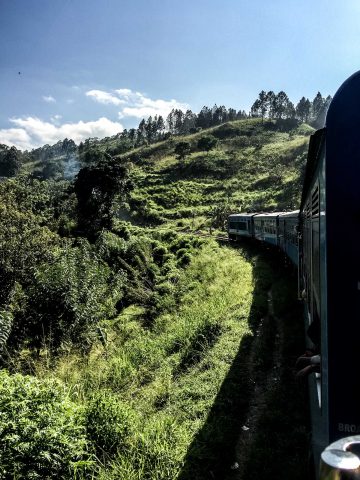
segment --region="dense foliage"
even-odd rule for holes
[[[61,384],[53,380],[47,380],[43,381],[30,376],[10,375],[4,370],[0,372],[0,439],[1,443],[0,456],[0,478],[9,480],[14,478],[35,479],[55,478],[60,479],[73,478],[76,473],[84,472],[86,468],[91,466],[91,457],[88,451],[88,443],[79,406],[72,402]]]
[[[0,381],[1,397],[0,434],[2,441],[0,478],[92,478],[161,479],[190,478],[208,478],[219,460],[218,443],[233,442],[238,425],[232,420],[251,389],[245,375],[240,378],[228,375],[243,341],[253,335],[268,303],[264,292],[253,298],[256,279],[254,266],[237,252],[219,246],[209,235],[225,231],[227,214],[236,210],[289,209],[298,205],[310,126],[279,114],[274,121],[265,109],[261,118],[238,118],[236,112],[219,109],[212,111],[203,109],[198,116],[173,112],[168,121],[169,135],[159,117],[142,123],[142,147],[129,133],[122,135],[122,152],[114,157],[109,152],[120,138],[99,141],[91,139],[78,147],[69,139],[25,155],[12,151],[10,156],[20,156],[22,167],[0,183],[0,341],[2,370]],[[231,409],[221,395],[223,382],[238,392]],[[79,171],[72,181],[64,170],[77,160]],[[220,420],[214,420],[210,413],[216,405]],[[5,148],[0,156],[7,161],[11,149]],[[171,135],[182,133],[175,141]]]

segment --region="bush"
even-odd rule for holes
[[[68,397],[60,383],[52,380],[40,380],[33,377],[18,374],[11,375],[4,371],[0,371],[0,440],[1,444],[0,455],[0,478],[5,479],[15,478],[38,479],[52,478],[65,479],[74,478],[74,473],[91,466],[86,437],[80,410]]]
[[[135,417],[131,408],[127,405],[123,403],[113,394],[109,391],[104,390],[94,395],[94,396],[89,402],[86,409],[86,427],[87,435],[95,445],[96,450],[98,454],[112,455],[119,451],[124,451],[128,446],[129,439],[133,432],[134,422]]]
[[[111,317],[116,313],[115,306],[122,296],[123,273],[113,274],[108,266],[97,257],[89,244],[85,241],[81,241],[78,247],[69,247],[59,250],[57,259],[53,263],[39,267],[34,276],[34,282],[29,289],[28,301],[26,310],[15,320],[12,334],[16,341],[26,340],[26,336],[31,339],[33,346],[40,348],[45,339],[55,351],[63,344],[70,341],[86,350],[90,347],[95,338],[96,326],[100,320]]]
[[[213,136],[217,138],[222,140],[227,138],[231,138],[236,136],[240,134],[240,128],[230,123],[225,123],[213,131]]]
[[[162,265],[165,261],[167,257],[164,257],[167,255],[167,251],[166,247],[162,246],[158,246],[154,248],[153,252],[154,260],[157,264]]]
[[[214,136],[210,135],[202,137],[198,140],[197,147],[200,151],[202,151],[204,150],[208,152],[214,148],[217,144],[217,140]]]
[[[192,257],[190,253],[184,253],[179,259],[177,263],[178,263],[179,266],[184,267],[190,264]]]

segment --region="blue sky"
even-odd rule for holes
[[[14,144],[20,148],[30,148],[70,136],[77,142],[88,137],[113,135],[123,128],[136,127],[142,117],[157,114],[165,115],[174,107],[199,111],[203,105],[222,104],[247,111],[261,90],[285,91],[295,104],[303,95],[313,99],[318,90],[324,95],[333,94],[345,79],[360,68],[360,1],[354,0],[181,0],[0,0],[0,143]]]

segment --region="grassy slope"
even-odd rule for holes
[[[54,375],[64,381],[76,401],[87,404],[99,393],[126,406],[130,426],[115,455],[97,452],[98,470],[94,478],[111,479],[156,479],[225,478],[236,457],[236,445],[241,426],[245,421],[254,387],[252,376],[260,377],[272,368],[271,354],[273,334],[271,328],[267,329],[264,342],[254,341],[267,309],[267,293],[276,271],[257,252],[220,247],[210,239],[197,253],[177,284],[180,306],[157,317],[151,329],[144,325],[140,308],[133,304],[113,321],[104,322],[108,333],[107,347],[96,345],[87,360],[75,354],[63,356],[50,370],[46,361],[37,365],[39,375]],[[223,227],[221,220],[216,223],[217,211],[224,215],[227,211],[294,208],[298,205],[300,180],[308,140],[306,128],[291,132],[282,132],[273,124],[263,125],[259,119],[234,122],[186,137],[155,144],[137,151],[140,159],[134,162],[133,175],[137,185],[133,195],[137,214],[130,207],[123,217],[142,227],[156,221],[161,229],[177,229],[208,230],[210,223]],[[105,400],[102,409],[102,428],[112,437],[118,434],[116,424],[111,416],[111,406]],[[208,153],[198,151],[196,145],[199,138],[210,133],[220,138],[217,148]],[[182,139],[191,143],[192,152],[182,164],[174,156],[174,144]],[[287,478],[301,478],[301,471],[292,465],[286,472]],[[269,431],[280,415],[275,415],[275,419],[264,420]],[[263,438],[253,442],[266,454]],[[254,472],[247,470],[247,478],[257,478],[260,467]],[[248,359],[259,358],[256,367]],[[251,461],[256,466],[260,460],[256,457]],[[281,454],[281,438],[276,453]]]
[[[271,122],[262,124],[260,119],[249,119],[233,122],[185,137],[180,137],[137,150],[137,154],[140,159],[136,161],[133,172],[137,182],[137,188],[133,195],[135,199],[150,216],[170,223],[174,226],[185,226],[196,229],[207,228],[216,215],[215,209],[228,212],[235,211],[281,210],[298,208],[299,198],[308,142],[308,135],[311,131],[310,127],[302,126],[294,130],[286,132],[280,131],[280,127]],[[218,147],[208,153],[197,150],[197,142],[200,137],[209,134],[219,137]],[[174,157],[174,144],[179,141],[188,141],[191,146],[191,153],[182,163]],[[127,155],[118,158],[134,158]]]
[[[253,333],[249,324],[253,290],[252,265],[236,252],[211,243],[205,246],[180,279],[179,289],[184,291],[179,309],[158,318],[153,328],[149,330],[142,327],[134,307],[126,311],[108,327],[110,342],[106,350],[98,346],[86,362],[76,355],[65,357],[57,364],[55,375],[64,381],[77,398],[87,399],[100,390],[113,393],[121,401],[131,406],[135,427],[126,442],[126,449],[112,460],[101,459],[106,465],[100,472],[100,478],[153,479],[172,479],[177,477],[184,464],[188,464],[186,457],[188,449],[208,420],[208,413],[214,406],[225,379],[235,375],[230,372],[244,338],[251,337]],[[211,429],[215,442],[210,452],[210,441],[196,446],[196,450],[202,450],[201,457],[206,457],[206,471],[212,468],[213,456],[222,441],[234,443],[234,422],[238,423],[233,409],[228,406],[229,399],[224,398],[218,407],[218,416]],[[228,395],[235,395],[240,393],[228,387]],[[192,460],[190,475],[198,468]],[[245,401],[247,394],[244,390],[238,400]],[[238,379],[233,378],[232,383],[236,386]],[[202,478],[201,468],[197,478]],[[47,374],[40,369],[38,374]]]

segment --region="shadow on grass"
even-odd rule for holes
[[[272,250],[261,249],[256,245],[249,243],[242,247],[242,254],[253,263],[255,287],[249,322],[252,333],[243,337],[240,343],[238,352],[216,398],[204,425],[189,447],[183,468],[177,480],[234,479],[260,479],[293,480],[307,478],[308,424],[308,417],[305,385],[295,384],[293,367],[296,356],[302,351],[304,339],[301,310],[296,300],[296,285],[289,272],[282,267],[282,259]],[[241,429],[247,419],[258,381],[272,375],[276,339],[281,334],[286,339],[279,347],[279,359],[282,364],[277,373],[279,377],[276,383],[265,392],[266,407],[262,409],[256,422],[257,426],[245,454],[241,471],[237,471],[235,463],[239,457],[239,438],[248,434]],[[268,290],[272,288],[275,315],[281,317],[280,334],[279,334],[273,317],[267,315],[268,305]],[[240,444],[246,447],[246,437]]]

